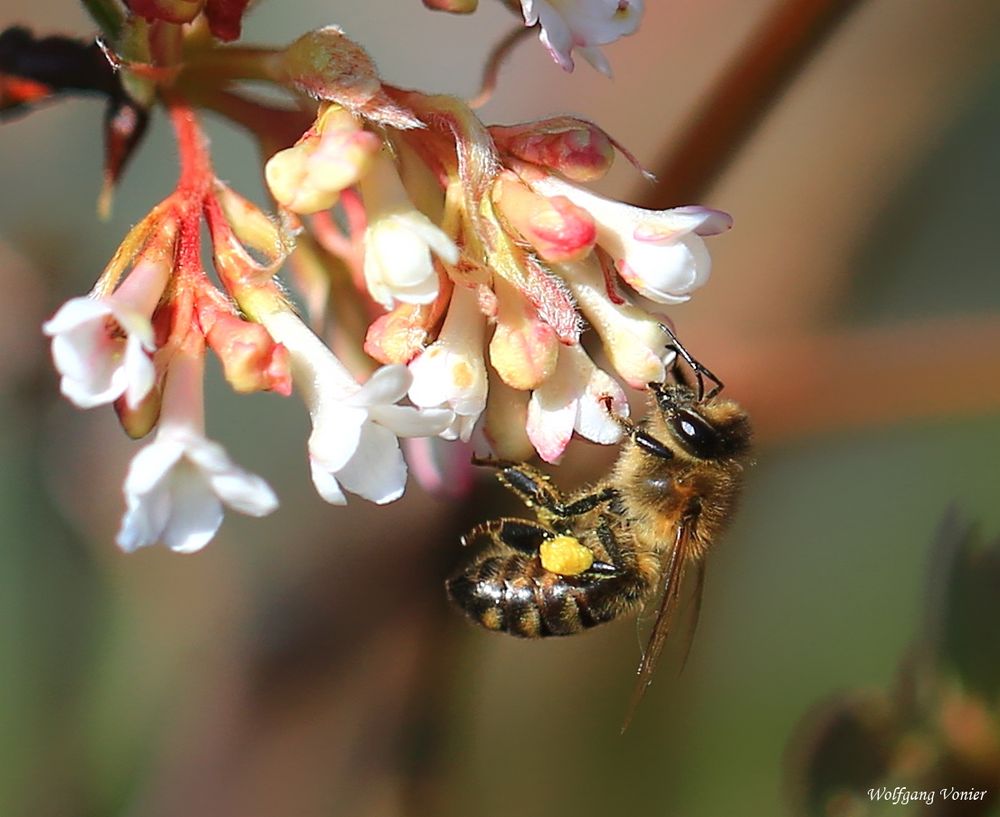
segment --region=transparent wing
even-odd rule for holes
[[[637,681],[626,712],[622,732],[626,730],[651,681],[655,667],[672,628],[679,606],[684,578],[690,559],[690,527],[682,523],[677,526],[674,545],[667,555],[659,603],[651,608],[656,610],[655,620],[637,671]],[[704,559],[695,564],[696,576],[693,602],[684,651],[684,662],[689,654],[700,610],[702,590],[704,585]]]

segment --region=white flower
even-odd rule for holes
[[[572,291],[582,312],[601,338],[603,349],[617,372],[634,388],[645,388],[649,382],[662,382],[666,375],[666,366],[674,360],[675,353],[667,350],[668,338],[656,319],[632,304],[612,302],[608,297],[605,280],[595,258],[591,257],[582,262],[561,264],[557,269]]]
[[[553,177],[549,176],[528,181],[535,191],[547,195],[563,195],[590,213],[596,221],[598,234],[597,242],[613,259],[622,278],[639,293],[656,302],[668,304],[682,303],[690,298],[690,293],[705,283],[710,275],[711,261],[702,236],[718,234],[730,228],[733,222],[728,214],[700,206],[688,206],[659,211],[652,211],[607,199]]]
[[[445,406],[455,411],[455,422],[442,434],[447,438],[468,441],[479,416],[486,407],[488,383],[483,351],[485,332],[485,318],[479,310],[475,292],[463,286],[455,286],[447,315],[437,339],[408,365],[413,381],[409,389],[409,397],[415,405],[423,407]]]
[[[542,459],[551,463],[558,461],[575,431],[585,438],[603,444],[611,444],[620,440],[623,431],[612,415],[628,416],[629,408],[625,395],[619,384],[604,371],[596,367],[581,346],[561,346],[556,371],[533,392],[529,402],[526,427],[529,438]]]
[[[450,238],[411,204],[393,161],[382,153],[374,161],[371,169],[362,180],[361,188],[369,220],[364,239],[364,274],[371,297],[390,310],[396,301],[423,305],[433,302],[438,295],[439,281],[431,256],[432,252],[452,265],[458,261],[458,249]]]
[[[290,310],[279,310],[261,316],[261,321],[275,340],[285,345],[291,357],[294,383],[308,406],[313,426],[308,445],[312,479],[320,497],[333,504],[346,504],[344,489],[381,505],[399,498],[405,489],[406,469],[397,437],[434,436],[445,430],[453,421],[454,413],[447,409],[419,409],[397,405],[411,385],[411,376],[404,365],[382,366],[362,385],[357,383],[339,360]]]
[[[278,502],[272,490],[263,479],[242,469],[233,463],[222,446],[203,437],[202,379],[204,355],[202,347],[195,350],[179,350],[172,359],[165,383],[159,429],[153,442],[143,448],[133,459],[124,486],[127,507],[117,539],[119,546],[127,552],[160,542],[176,552],[191,553],[201,549],[213,538],[223,519],[223,504],[248,515],[263,516],[276,510]]]
[[[113,402],[124,394],[128,407],[135,409],[154,386],[155,370],[149,355],[155,350],[154,336],[150,318],[163,290],[169,270],[166,263],[159,259],[140,261],[116,292],[106,297],[78,297],[67,301],[43,327],[44,333],[52,337],[52,353],[55,366],[61,377],[60,387],[63,394],[78,406],[86,408]]]
[[[611,43],[619,38],[633,33],[638,27],[643,11],[643,0],[520,0],[526,26],[541,23],[540,39],[554,60],[568,72],[574,69],[572,50],[578,48],[587,61],[604,74],[610,76],[611,70],[606,58],[597,46]]]

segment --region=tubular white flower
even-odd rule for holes
[[[616,304],[609,299],[602,273],[593,257],[582,262],[562,264],[557,269],[572,291],[582,312],[600,336],[604,350],[617,372],[634,388],[644,388],[649,382],[662,382],[666,375],[666,366],[674,360],[675,353],[666,349],[668,339],[657,320],[646,312],[630,304]]]
[[[639,293],[656,302],[668,304],[682,303],[690,298],[690,293],[705,283],[710,275],[711,260],[702,237],[727,231],[732,225],[731,217],[723,212],[698,206],[688,206],[659,211],[652,211],[607,199],[556,178],[549,176],[527,181],[534,190],[545,195],[563,195],[590,213],[596,221],[599,245],[611,255],[623,279]]]
[[[408,365],[413,381],[409,389],[409,397],[415,405],[423,407],[447,407],[454,411],[455,419],[452,425],[441,434],[448,439],[469,440],[476,422],[486,406],[488,381],[483,349],[485,333],[485,318],[479,310],[475,292],[463,286],[456,286],[439,337]]]
[[[320,496],[332,504],[346,504],[344,489],[380,505],[400,498],[405,488],[406,468],[397,437],[437,436],[452,423],[455,414],[449,409],[420,409],[397,405],[411,385],[411,375],[404,365],[382,366],[363,385],[356,382],[344,366],[322,342],[289,308],[261,314],[261,321],[276,341],[284,344],[290,354],[294,384],[301,393],[310,413],[313,427],[308,444],[312,480]]]
[[[574,69],[572,50],[577,47],[588,62],[607,76],[611,76],[610,66],[598,46],[608,44],[623,36],[631,34],[638,28],[643,12],[643,0],[521,0],[522,11],[527,27],[540,22],[540,39],[554,60],[568,72]]]
[[[155,370],[149,355],[155,350],[151,316],[161,295],[170,271],[168,263],[160,259],[144,259],[139,261],[117,290],[106,297],[87,296],[74,298],[66,302],[42,328],[44,333],[52,337],[52,353],[54,364],[61,377],[60,387],[63,394],[78,406],[88,408],[113,402],[123,395],[129,408],[136,408],[154,386]]]
[[[159,428],[155,439],[133,458],[124,486],[127,507],[117,539],[119,546],[128,552],[161,542],[175,552],[190,553],[200,550],[213,538],[223,519],[223,504],[251,516],[265,516],[278,507],[276,495],[263,479],[242,469],[233,463],[223,447],[204,437],[202,388],[204,359],[203,348],[188,351],[182,348],[174,355],[166,378]]]
[[[432,303],[438,295],[439,281],[431,257],[432,252],[450,264],[457,263],[459,252],[453,241],[411,203],[392,160],[384,153],[375,158],[369,172],[361,181],[361,189],[369,219],[364,238],[364,274],[369,291],[373,298],[388,309],[397,301],[416,304]]]
[[[541,458],[551,464],[558,461],[571,439],[574,431],[586,438],[602,444],[612,444],[620,440],[623,431],[612,415],[629,416],[629,406],[623,390],[615,380],[593,363],[581,346],[561,346],[555,373],[533,392],[528,407],[526,430],[529,438]]]

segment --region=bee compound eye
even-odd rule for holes
[[[722,442],[720,435],[712,426],[701,417],[693,412],[683,409],[670,418],[670,425],[680,444],[691,454],[702,459],[714,458],[721,454]]]

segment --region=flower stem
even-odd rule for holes
[[[697,201],[726,168],[804,66],[856,6],[860,0],[780,0],[741,53],[732,60],[680,136],[656,165],[655,176],[663,181],[646,196],[641,205],[656,210]]]
[[[105,35],[114,40],[119,36],[125,19],[121,8],[112,0],[81,0],[82,4],[90,16]]]

